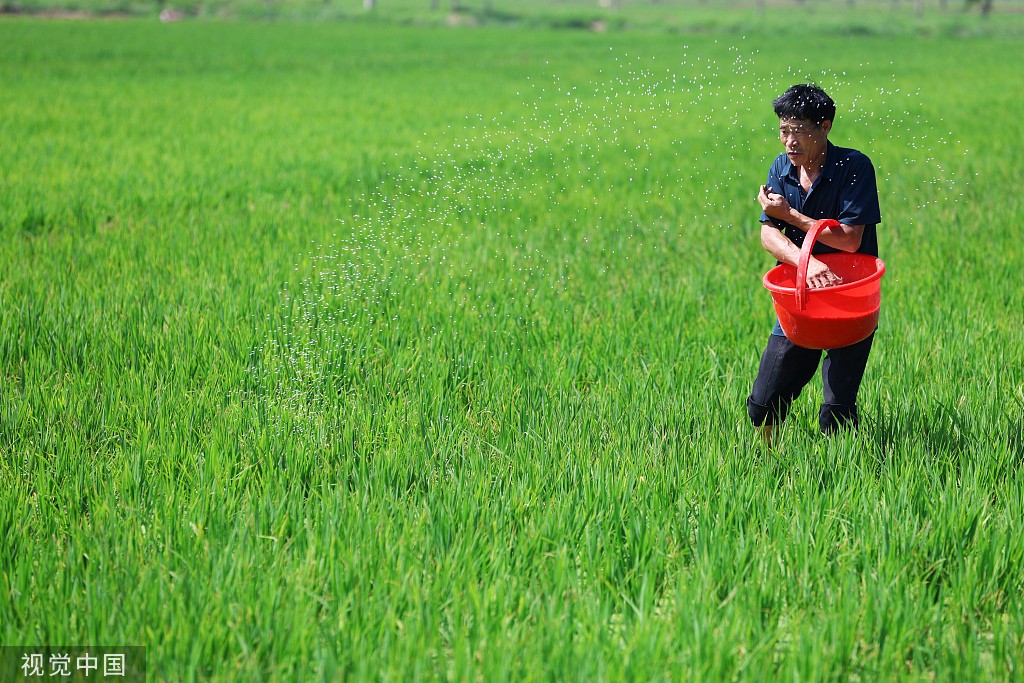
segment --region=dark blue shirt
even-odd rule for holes
[[[827,156],[821,173],[809,192],[804,191],[799,182],[799,168],[793,165],[785,154],[780,154],[771,166],[766,184],[776,193],[783,194],[794,209],[812,219],[834,219],[848,225],[865,225],[858,253],[878,256],[876,226],[880,221],[880,210],[874,169],[869,158],[857,150],[838,147],[827,141]],[[773,223],[798,247],[802,246],[805,232],[781,220],[769,217],[762,211],[760,221]],[[838,251],[818,241],[814,247],[813,254],[829,253]]]

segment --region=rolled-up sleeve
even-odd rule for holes
[[[765,184],[779,194],[784,192],[784,186],[781,175],[783,166],[780,162],[785,159],[785,155],[780,155],[771,166],[768,173],[767,179]],[[762,210],[759,220],[760,223],[771,222],[780,229],[784,227],[785,223],[776,219],[771,218]]]
[[[872,164],[866,156],[858,153],[851,156],[846,166],[839,195],[839,212],[836,218],[842,223],[850,225],[873,225],[881,222],[875,172]]]

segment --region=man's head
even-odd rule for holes
[[[834,101],[818,86],[807,84],[793,85],[772,102],[774,111],[779,119],[788,119],[809,122],[819,126],[826,120],[833,121],[836,113],[836,107]]]
[[[802,84],[793,86],[773,101],[773,108],[779,119],[780,139],[790,160],[794,165],[812,167],[820,165],[824,159],[827,148],[827,139],[836,111],[835,102],[820,88],[814,85]]]

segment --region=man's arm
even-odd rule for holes
[[[769,222],[762,223],[761,236],[762,247],[779,261],[797,267],[801,251],[785,234]],[[841,278],[834,274],[825,264],[812,255],[809,260],[807,275],[807,283],[812,289],[834,285],[842,282]]]
[[[806,233],[817,221],[806,216],[792,208],[784,195],[773,192],[772,188],[762,185],[759,193],[758,198],[766,215],[784,221]],[[842,224],[840,228],[835,228],[821,232],[818,237],[818,241],[833,248],[852,253],[857,251],[860,247],[865,225],[848,225]],[[780,261],[784,260],[776,256]]]

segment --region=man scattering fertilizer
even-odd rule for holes
[[[837,219],[842,226],[822,232],[814,245],[807,273],[809,288],[827,287],[842,281],[816,255],[840,251],[878,256],[876,225],[881,221],[874,169],[868,157],[857,150],[838,147],[828,140],[836,112],[835,102],[819,87],[812,85],[794,85],[772,102],[779,121],[780,139],[786,150],[771,164],[766,185],[761,185],[757,198],[761,206],[761,244],[778,262],[797,266],[805,233],[820,219]],[[747,404],[749,416],[765,440],[770,442],[776,426],[782,424],[792,403],[815,374],[821,359],[821,350],[803,348],[789,341],[777,321],[767,343]],[[822,368],[824,397],[819,416],[820,430],[827,435],[842,427],[858,426],[857,397],[873,340],[873,334],[862,341],[842,348],[828,349]]]

